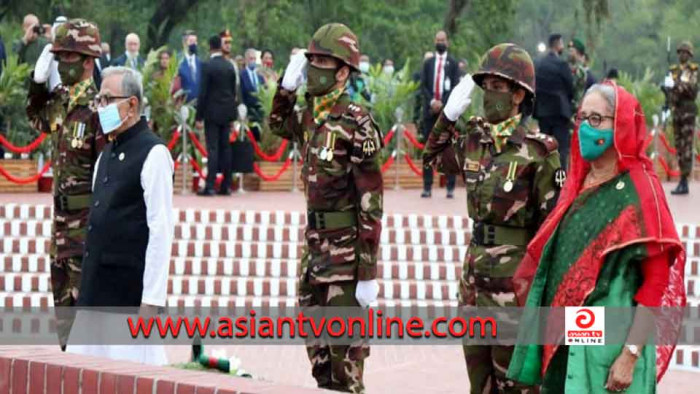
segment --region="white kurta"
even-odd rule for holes
[[[144,191],[143,197],[147,212],[147,222],[149,229],[149,239],[147,244],[143,282],[142,304],[165,306],[167,295],[167,286],[174,226],[172,201],[174,164],[169,151],[164,145],[156,145],[150,151],[143,165],[140,177],[141,185]],[[163,345],[72,345],[69,338],[67,352],[139,362],[154,365],[163,365],[168,363]],[[101,312],[81,311],[77,314],[70,337],[82,338],[82,329],[89,329],[90,337],[94,338],[96,333],[114,331],[115,324],[124,326],[124,334],[128,334],[127,326],[125,317]],[[99,164],[98,158],[93,177],[93,187]]]

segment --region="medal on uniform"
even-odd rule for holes
[[[330,146],[328,147],[328,151],[326,159],[329,163],[330,162],[333,160],[334,154],[334,150],[336,135],[337,134],[333,133],[332,132],[330,142]]]
[[[125,155],[122,151],[122,153],[120,153],[118,157],[120,161],[123,161],[125,157]]]
[[[320,151],[319,156],[320,159],[325,161],[327,157],[328,152],[326,146],[322,147]]]
[[[77,147],[81,149],[84,143],[84,138],[85,124],[83,123],[79,123],[78,128],[78,134]]]
[[[78,142],[76,138],[73,138],[71,142],[71,147],[75,149],[76,147],[77,149]]]
[[[503,186],[503,190],[508,193],[508,192],[512,191],[514,184],[513,180],[514,181],[517,169],[517,163],[515,162],[510,162],[508,172]]]

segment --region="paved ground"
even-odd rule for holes
[[[468,393],[469,385],[461,347],[451,346],[374,346],[366,362],[365,379],[368,394],[400,393],[405,394],[447,394]],[[311,375],[310,366],[303,347],[299,346],[245,346],[205,347],[205,352],[210,354],[212,350],[224,350],[229,357],[235,355],[241,359],[243,368],[260,378],[286,384],[302,385],[306,387],[315,387],[315,382]],[[673,370],[667,373],[658,389],[661,394],[683,394],[697,393],[697,384],[700,380],[700,373]],[[170,362],[181,362],[186,361],[190,351],[187,347],[171,347],[168,352]]]
[[[184,196],[179,194],[175,196],[174,203],[177,208],[236,209],[243,210],[268,210],[301,211],[305,210],[305,202],[302,192],[247,192],[243,194],[234,194],[229,197],[199,197],[191,194]],[[456,191],[455,199],[446,199],[444,189],[434,189],[432,199],[420,199],[420,191],[416,189],[402,190],[386,190],[384,204],[385,212],[390,214],[397,213],[403,214],[418,213],[438,215],[454,214],[466,216],[466,190],[461,188]],[[681,197],[671,196],[669,192],[676,184],[665,183],[666,195],[670,207],[676,220],[683,223],[700,223],[700,204],[696,204],[700,193],[700,183],[694,183],[689,187],[697,194]],[[52,204],[51,194],[32,194],[0,194],[0,204],[11,203]]]

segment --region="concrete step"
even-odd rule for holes
[[[283,242],[303,242],[305,228],[300,225],[264,225],[256,224],[252,225],[242,224],[190,224],[180,223],[174,226],[174,240],[224,241],[260,241]],[[470,239],[469,231],[461,229],[384,228],[382,232],[381,243],[415,245],[429,244],[452,245],[467,245]],[[51,221],[47,219],[37,220],[14,219],[12,220],[0,220],[0,237],[51,237]]]
[[[179,209],[175,208],[174,213],[176,223],[199,224],[258,224],[265,225],[302,226],[306,223],[305,213],[299,212],[269,211],[248,211],[215,209]],[[386,214],[383,219],[384,228],[424,228],[447,229],[465,229],[470,228],[469,218],[459,215],[441,215],[435,216],[431,215],[415,214],[404,215],[400,214]],[[15,219],[30,220],[52,219],[52,206],[44,205],[15,204],[11,203],[0,206],[0,220],[11,220]]]
[[[297,278],[241,277],[215,276],[171,275],[168,279],[168,295],[218,296],[251,296],[296,297],[297,285]],[[405,280],[379,279],[379,297],[390,299],[405,300],[455,300],[457,296],[458,281],[453,280],[449,281],[433,280]],[[43,293],[50,291],[50,274],[10,274],[0,273],[0,292]]]
[[[171,260],[169,275],[190,275],[240,277],[247,277],[296,278],[299,261],[282,259],[240,259],[218,258],[176,258]],[[378,276],[383,279],[456,280],[461,276],[462,264],[458,262],[433,262],[429,263],[398,261],[380,261],[378,263]],[[31,273],[50,273],[50,264],[48,256],[28,255],[30,256],[15,255],[0,255],[0,273],[14,274]]]
[[[296,242],[251,242],[243,241],[239,242],[205,241],[175,241],[172,245],[172,257],[211,257],[297,259],[301,258],[303,245]],[[411,246],[403,245],[393,245],[381,244],[379,250],[379,258],[386,261],[447,262],[458,262],[462,260],[468,246],[416,245]],[[42,237],[31,238],[27,237],[4,237],[0,243],[0,255],[10,255],[14,254],[25,255],[35,254],[41,256],[48,253],[50,246],[50,239]]]

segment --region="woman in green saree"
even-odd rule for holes
[[[637,100],[622,88],[612,82],[591,86],[582,101],[572,142],[570,173],[556,206],[532,241],[514,279],[519,304],[531,308],[543,307],[600,306],[611,308],[636,308],[633,320],[623,327],[626,340],[622,343],[599,346],[563,346],[563,319],[547,319],[545,344],[521,344],[516,346],[508,372],[509,378],[528,384],[540,384],[543,393],[601,393],[610,392],[653,393],[669,362],[680,327],[681,307],[685,306],[684,273],[685,255],[658,179],[645,152],[648,142],[643,112]],[[648,307],[675,307],[673,316],[656,320],[659,346],[645,346],[654,318]],[[532,327],[523,323],[519,338],[524,338]],[[660,329],[661,319],[666,326]]]

